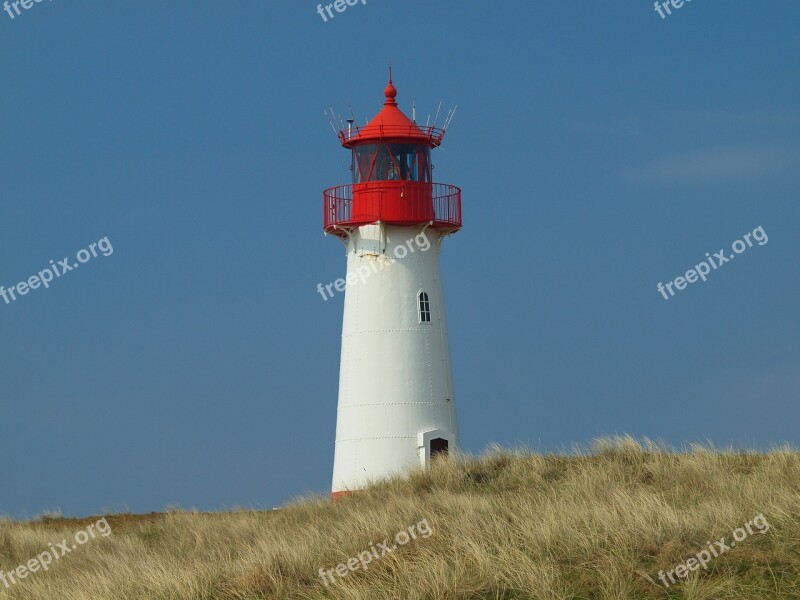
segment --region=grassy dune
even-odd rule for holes
[[[304,499],[280,511],[213,514],[174,512],[161,515],[107,517],[112,535],[98,536],[56,561],[47,571],[36,571],[8,589],[0,582],[0,598],[37,600],[320,599],[364,600],[471,599],[745,599],[800,598],[800,453],[787,449],[760,455],[695,447],[678,452],[621,438],[599,441],[589,450],[568,455],[544,456],[522,451],[491,450],[481,458],[451,458],[407,479],[380,484],[364,492],[333,503],[324,498]],[[45,519],[29,523],[0,522],[0,568],[8,572],[96,521]],[[730,545],[734,530],[761,514],[770,527],[764,534],[752,527],[752,534],[667,589],[658,579],[659,571],[671,571],[723,536]],[[376,545],[424,520],[429,527],[386,554]],[[334,575],[336,567],[359,555],[370,561],[341,576]],[[324,584],[319,569],[332,569],[336,582]]]

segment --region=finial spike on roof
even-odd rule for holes
[[[395,99],[397,95],[397,91],[393,84],[392,77],[392,68],[390,63],[389,68],[389,81],[387,86],[384,91],[386,99],[384,105],[392,105],[396,106],[397,104]]]

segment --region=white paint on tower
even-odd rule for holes
[[[459,444],[448,337],[439,263],[439,252],[444,236],[426,225],[396,226],[379,223],[355,227],[346,239],[348,276],[366,266],[374,273],[365,280],[346,287],[345,294],[336,441],[332,490],[334,494],[362,488],[372,481],[407,472],[411,467],[429,464],[431,452],[455,450]],[[430,241],[430,248],[425,252],[406,242],[423,232]],[[387,261],[397,259],[391,267],[373,269],[374,261]]]

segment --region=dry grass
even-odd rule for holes
[[[718,451],[696,446],[679,453],[626,438],[599,441],[589,450],[568,455],[544,456],[522,451],[491,450],[481,458],[453,458],[408,478],[377,485],[364,492],[333,503],[324,498],[304,499],[280,511],[209,514],[174,512],[161,515],[108,517],[114,534],[93,540],[61,559],[47,572],[37,572],[7,591],[0,583],[0,598],[40,600],[174,600],[339,599],[343,600],[424,599],[685,599],[689,600],[800,598],[800,453],[786,448],[765,454]],[[10,570],[45,551],[49,543],[72,537],[94,519],[80,521],[49,518],[30,523],[0,522],[0,569]],[[706,540],[716,540],[763,512],[772,528],[766,534],[755,533],[685,581],[665,589],[656,578],[659,570],[670,570],[704,548]],[[416,540],[325,587],[318,575],[319,567],[331,568],[426,518],[434,534]]]

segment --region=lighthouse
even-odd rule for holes
[[[439,254],[444,239],[461,228],[461,191],[457,186],[433,182],[432,151],[441,145],[452,112],[441,128],[417,124],[399,109],[390,70],[383,108],[362,128],[351,122],[337,132],[341,145],[351,153],[352,183],[323,191],[324,232],[340,237],[346,249],[347,260],[332,497],[365,487],[369,482],[381,480],[430,463],[460,446]]]

